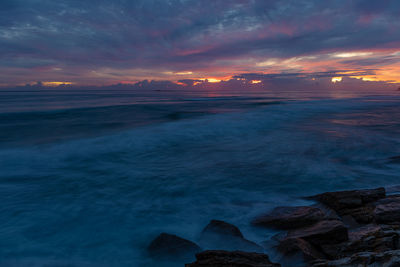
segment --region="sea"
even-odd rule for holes
[[[141,92],[124,88],[80,90],[73,88],[0,89],[0,266],[34,267],[99,266],[183,266],[184,262],[164,262],[148,258],[147,248],[151,241],[162,232],[171,233],[196,242],[202,229],[212,219],[223,220],[238,226],[246,238],[267,246],[275,231],[253,228],[250,223],[254,217],[282,205],[307,205],[312,203],[303,197],[328,191],[397,186],[400,182],[400,92],[388,92],[326,91],[322,92],[292,91],[254,91],[250,92],[201,90],[197,91],[155,90]],[[266,249],[272,260],[279,260],[279,254]]]

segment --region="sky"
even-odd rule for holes
[[[191,0],[0,0],[0,86],[12,86],[37,83],[48,86],[61,84],[86,85],[107,85],[121,83],[137,83],[143,81],[168,81],[181,86],[193,86],[204,83],[232,84],[236,81],[244,81],[248,84],[278,84],[285,80],[312,83],[321,79],[337,85],[346,80],[356,84],[399,86],[400,80],[400,0]]]

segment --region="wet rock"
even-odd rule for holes
[[[396,195],[394,196],[390,196],[377,202],[375,207],[374,214],[375,220],[379,223],[395,223],[400,224],[400,196]]]
[[[314,262],[313,267],[353,267],[357,266],[364,267],[376,267],[380,266],[387,267],[396,267],[400,266],[400,250],[393,250],[382,253],[366,252],[357,253],[349,257],[343,258],[338,260],[330,261],[326,261],[322,260]]]
[[[300,238],[305,240],[316,246],[319,246],[323,244],[335,244],[343,242],[348,240],[348,230],[341,221],[335,220],[325,220],[317,223],[311,226],[297,229],[289,231],[287,235],[288,239]]]
[[[325,193],[312,197],[317,200],[334,210],[342,217],[348,216],[347,217],[351,216],[357,223],[362,224],[367,224],[373,222],[374,220],[375,201],[385,198],[386,193],[384,188],[379,188],[375,189],[357,190],[347,191],[329,192]]]
[[[148,248],[148,252],[151,257],[154,258],[170,260],[191,260],[195,254],[201,251],[201,248],[196,244],[188,240],[178,237],[178,236],[165,233],[161,233],[159,236],[152,241]]]
[[[225,236],[234,237],[245,238],[239,229],[239,228],[232,224],[223,221],[217,220],[211,220],[209,224],[203,229],[202,234],[203,235],[208,235],[206,234]]]
[[[300,238],[287,238],[283,240],[282,240],[278,247],[278,251],[282,253],[285,257],[296,258],[301,258],[306,261],[310,261],[318,259],[325,259],[326,257],[314,246],[308,242]]]
[[[209,249],[232,250],[239,250],[251,252],[262,252],[263,248],[255,243],[244,238],[244,237],[240,230],[235,226],[226,222],[217,220],[212,220],[203,230],[200,236],[199,243],[204,247]]]
[[[341,211],[341,213],[352,217],[357,223],[362,224],[368,224],[374,221],[374,212],[375,206],[372,204],[367,204],[365,206],[353,209],[346,209]]]
[[[334,259],[350,256],[356,253],[363,252],[383,252],[391,250],[399,249],[399,234],[392,228],[388,226],[371,225],[367,225],[354,230],[349,232],[349,241],[344,243],[332,245],[322,245],[321,247],[324,254],[329,256],[329,258]]]
[[[272,227],[280,229],[290,229],[302,227],[311,225],[325,218],[325,214],[320,208],[304,206],[298,206],[296,207],[278,207],[274,209],[270,212],[264,215],[258,217],[254,220],[252,222],[253,225],[268,227]]]
[[[396,230],[389,226],[379,225],[366,225],[349,233],[349,242],[346,249],[348,254],[351,253],[366,251],[381,252],[398,249],[399,247],[399,234]]]
[[[383,198],[386,196],[385,190],[382,186],[381,188],[360,190],[342,191],[333,192],[329,192],[317,195],[311,198],[313,198],[317,200],[338,212],[341,216],[340,212],[343,210],[356,208]]]
[[[351,215],[344,215],[342,218],[342,222],[350,229],[355,228],[357,228],[361,226]]]
[[[196,255],[197,261],[184,266],[189,267],[250,267],[280,267],[280,264],[272,263],[269,258],[266,254],[257,253],[253,253],[238,251],[231,251],[231,252],[219,250],[211,250],[202,252]]]

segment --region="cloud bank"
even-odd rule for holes
[[[195,80],[209,78],[228,80],[242,73],[257,73],[277,75],[287,73],[313,73],[359,71],[357,76],[372,80],[392,82],[400,82],[400,21],[398,17],[400,10],[400,2],[396,0],[377,1],[373,0],[324,1],[316,0],[226,0],[222,1],[208,0],[95,0],[80,1],[76,0],[1,0],[0,5],[0,85],[12,85],[40,81],[101,85],[119,82],[135,82],[145,79],[154,80]]]

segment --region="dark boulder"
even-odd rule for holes
[[[203,230],[200,236],[199,243],[204,247],[208,249],[231,250],[239,250],[253,252],[262,252],[263,248],[255,243],[244,238],[244,237],[240,230],[235,226],[226,222],[217,220],[212,220]]]
[[[367,225],[355,230],[349,232],[349,241],[347,245],[345,251],[347,255],[353,254],[357,252],[369,251],[376,252],[384,252],[390,250],[394,250],[399,248],[399,235],[397,231],[390,226],[382,225]]]
[[[341,211],[343,210],[360,207],[364,205],[378,200],[386,197],[385,189],[382,187],[380,188],[372,189],[356,190],[346,191],[328,192],[311,197],[317,200],[338,212],[340,216]]]
[[[278,251],[284,255],[285,257],[294,258],[299,258],[305,261],[312,261],[318,259],[325,259],[326,257],[314,246],[308,242],[303,239],[299,238],[284,238],[286,239],[282,240],[278,247]]]
[[[163,233],[156,238],[152,241],[148,248],[149,255],[153,258],[169,260],[189,260],[193,259],[195,254],[201,251],[201,248],[196,244],[188,240],[178,237],[179,236]]]
[[[323,244],[335,244],[343,242],[348,240],[348,230],[341,221],[335,220],[325,220],[317,223],[311,226],[297,229],[289,231],[286,238],[292,239],[296,238],[300,238],[305,240],[316,246],[319,246]]]
[[[381,253],[371,252],[363,252],[357,253],[349,257],[344,258],[332,261],[320,260],[313,263],[312,267],[359,267],[357,266],[364,267],[381,267],[379,266],[388,267],[400,267],[400,250],[392,250],[385,252]]]
[[[322,245],[321,247],[324,254],[330,256],[328,257],[332,259],[336,259],[350,256],[357,253],[364,252],[383,252],[391,250],[399,249],[399,234],[394,229],[389,226],[367,225],[356,229],[349,231],[349,241],[339,244],[334,244]]]
[[[379,223],[395,223],[400,224],[400,196],[396,195],[397,196],[390,196],[377,202],[375,207],[374,214],[375,220]]]
[[[238,251],[233,251],[211,250],[202,252],[196,255],[197,261],[184,266],[189,267],[280,267],[280,264],[272,263],[269,258],[266,254],[257,253],[253,253]]]
[[[329,192],[317,195],[312,198],[317,200],[337,212],[337,214],[343,217],[352,217],[357,223],[362,224],[368,224],[374,221],[374,216],[375,202],[386,197],[386,193],[384,188],[376,188],[378,189],[373,189],[357,190],[347,191]]]
[[[245,238],[239,229],[239,228],[232,224],[223,221],[217,220],[211,220],[207,226],[203,229],[202,234],[203,235],[211,234],[212,235],[217,234],[215,235],[234,237]]]
[[[281,229],[290,229],[302,227],[311,225],[325,218],[325,213],[320,209],[315,207],[301,206],[295,207],[278,207],[274,209],[270,212],[264,215],[258,217],[252,221],[252,224],[258,226],[271,227]]]

